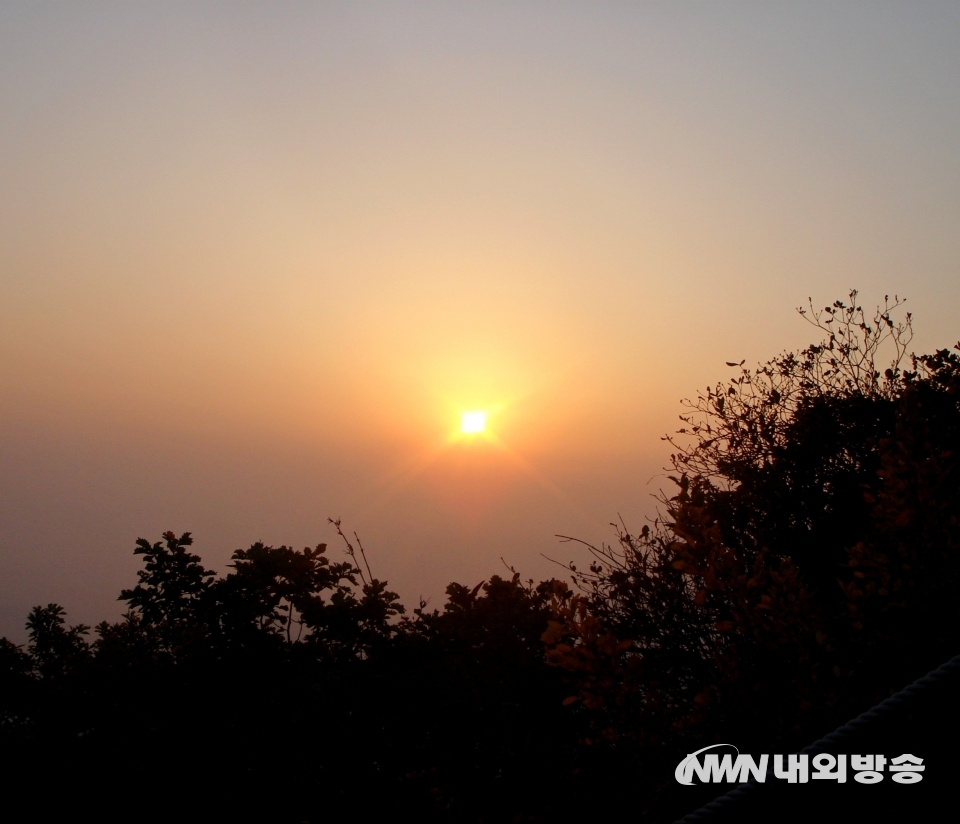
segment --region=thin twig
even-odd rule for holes
[[[374,580],[374,576],[373,576],[368,563],[362,543],[356,531],[355,530],[354,535],[357,541],[360,551],[362,557],[368,573],[372,581]]]
[[[354,566],[359,574],[364,585],[368,585],[362,569],[357,562],[355,549],[342,530],[341,525],[341,520],[327,517],[328,522],[334,526],[338,534],[343,540],[347,546],[346,553],[353,559]]]

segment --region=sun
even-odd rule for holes
[[[472,411],[462,412],[460,429],[463,434],[476,434],[485,432],[488,412],[482,410],[476,410]]]

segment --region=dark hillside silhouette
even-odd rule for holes
[[[735,742],[744,752],[794,752],[960,652],[960,619],[955,606],[960,564],[960,355],[947,350],[909,358],[910,319],[896,299],[871,316],[864,313],[852,298],[806,316],[826,338],[798,354],[782,354],[754,371],[734,363],[735,378],[696,397],[673,440],[673,494],[664,494],[662,518],[633,534],[621,523],[615,546],[590,547],[592,562],[568,567],[574,584],[495,576],[473,587],[451,583],[442,610],[405,609],[385,582],[374,578],[365,551],[332,522],[345,543],[346,560],[334,560],[325,544],[301,550],[258,543],[236,552],[222,577],[204,568],[189,533],[135,544],[144,564],[135,586],[119,594],[129,609],[120,622],[70,626],[60,605],[37,606],[29,615],[27,649],[0,639],[0,733],[5,777],[42,821],[92,811],[100,820],[325,821],[332,817],[449,822],[558,821],[629,814],[638,820],[670,821],[719,792],[678,786],[672,771],[682,756],[712,742]],[[935,755],[939,710],[950,699],[945,687],[925,710],[891,722],[889,742],[919,741]],[[934,758],[925,788],[947,779]]]

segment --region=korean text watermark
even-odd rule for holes
[[[686,756],[675,769],[675,778],[680,784],[694,785],[694,777],[703,783],[745,783],[751,780],[764,784],[771,777],[791,784],[806,783],[812,780],[830,780],[845,783],[850,775],[856,783],[875,784],[885,780],[884,769],[895,783],[912,784],[922,780],[924,768],[923,759],[907,753],[891,758],[876,754],[831,754],[823,753],[811,756],[804,754],[764,754],[755,759],[752,755],[741,754],[735,746],[727,744],[715,744],[700,749]],[[719,748],[730,748],[737,754],[709,752]]]

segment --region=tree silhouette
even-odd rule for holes
[[[762,741],[767,746],[797,746],[866,708],[951,656],[960,646],[960,623],[949,605],[960,579],[958,504],[960,497],[960,357],[945,350],[907,360],[905,353],[911,337],[910,315],[897,322],[900,301],[887,302],[871,317],[857,305],[855,292],[821,311],[801,311],[827,337],[798,354],[783,354],[753,371],[735,363],[737,376],[690,401],[680,432],[671,439],[674,494],[662,497],[662,517],[636,535],[620,527],[616,546],[590,547],[594,559],[588,569],[571,569],[581,590],[555,599],[555,619],[545,637],[551,661],[570,673],[595,728],[648,747],[688,739]],[[891,351],[889,365],[877,364],[885,345]]]
[[[960,619],[954,607],[960,568],[960,354],[946,350],[909,358],[910,318],[896,298],[869,316],[851,299],[802,313],[825,337],[798,354],[785,353],[753,370],[734,363],[735,376],[689,401],[671,458],[672,493],[662,495],[660,517],[634,534],[620,522],[614,545],[591,546],[588,565],[568,565],[575,584],[495,576],[474,586],[450,583],[442,609],[405,609],[386,582],[375,578],[362,543],[331,519],[347,555],[334,561],[324,543],[301,550],[258,542],[234,552],[223,576],[205,568],[189,533],[135,542],[143,563],[136,585],[119,593],[128,609],[120,621],[70,626],[57,603],[31,610],[26,649],[0,638],[0,749],[7,779],[33,804],[33,817],[49,821],[95,810],[99,820],[318,821],[347,816],[432,822],[524,822],[612,818],[628,805],[641,820],[672,820],[692,805],[672,776],[675,760],[711,741],[730,741],[759,752],[793,750],[884,697],[960,649]],[[91,781],[87,764],[108,765]]]
[[[47,679],[63,675],[85,660],[89,652],[89,647],[84,637],[90,628],[82,624],[67,627],[64,620],[65,610],[58,604],[52,603],[42,608],[38,606],[31,610],[26,623],[30,641],[28,648],[28,652],[36,672]]]

